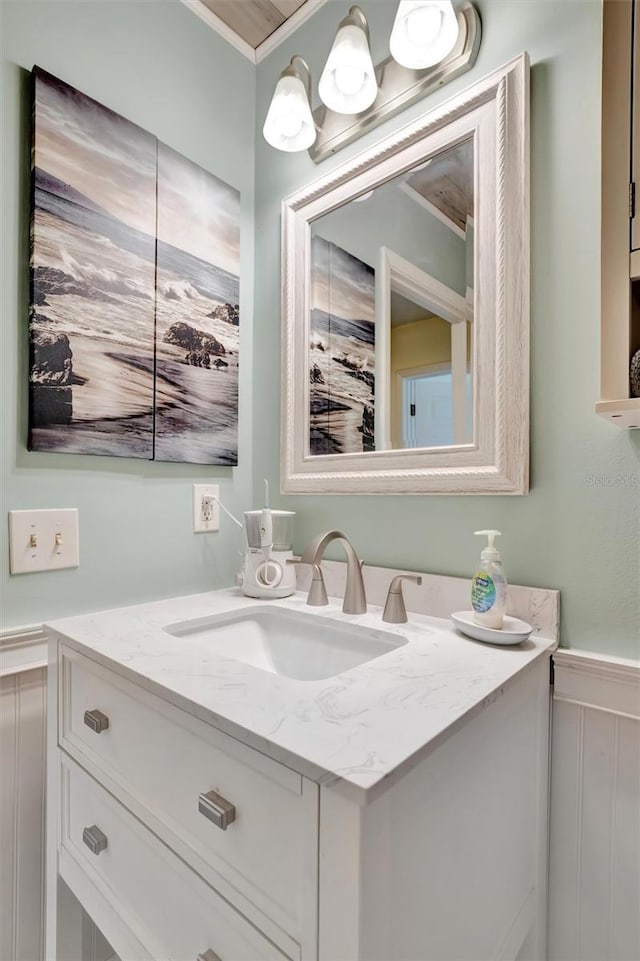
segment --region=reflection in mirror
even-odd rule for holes
[[[310,454],[349,453],[374,449],[375,369],[375,293],[373,268],[341,247],[314,234],[312,241],[312,268],[310,346]]]
[[[469,137],[437,153],[410,170],[316,219],[311,225],[311,266],[309,368],[309,455],[319,455],[417,448],[456,447],[473,443],[474,239],[474,140]]]
[[[450,323],[441,316],[404,297],[391,288],[390,348],[390,444],[382,434],[379,446],[385,449],[424,448],[462,444],[472,442],[471,349],[471,324],[465,320],[456,324]],[[381,425],[387,426],[381,416]]]

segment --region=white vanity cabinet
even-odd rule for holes
[[[329,790],[321,794],[320,845],[320,958],[377,961],[483,961],[487,959],[541,961],[546,957],[547,840],[549,663],[544,658],[476,717],[443,742],[431,754],[364,808],[356,808]]]
[[[156,961],[194,959],[211,948],[220,961],[314,957],[316,937],[318,787],[313,782],[153,695],[63,644],[57,649],[57,685],[52,693],[58,704],[51,781],[59,801],[58,853],[60,874],[124,960],[151,957]],[[84,831],[93,827],[107,839],[105,850],[93,851]],[[232,820],[225,828],[212,820],[227,802]],[[104,918],[112,910],[117,916],[115,932]]]
[[[47,932],[47,961],[78,961],[64,954],[70,920],[56,906],[57,876],[62,878],[123,961],[482,961],[540,961],[546,954],[547,787],[550,642],[534,642],[526,652],[500,651],[511,677],[366,791],[337,769],[313,776],[304,756],[281,764],[282,755],[266,737],[245,743],[225,732],[225,717],[214,714],[215,696],[206,704],[186,698],[167,674],[166,687],[128,666],[122,652],[112,659],[74,637],[50,632]],[[389,740],[401,738],[405,699],[392,684],[384,704],[354,710],[356,728],[367,725],[370,710],[389,712]],[[455,683],[453,670],[436,692],[424,696],[423,712],[437,711]],[[318,737],[318,721],[306,710],[302,683],[295,709],[310,738]],[[361,771],[377,770],[384,744],[362,754]],[[334,702],[323,694],[324,721],[331,727],[342,724]],[[482,650],[483,664],[499,655]],[[462,641],[450,632],[452,649]]]

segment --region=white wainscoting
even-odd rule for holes
[[[549,940],[549,961],[640,961],[640,663],[574,651],[555,652],[555,680],[553,710]],[[0,637],[0,898],[0,961],[40,961],[43,953],[43,834],[46,688],[43,633],[35,628]],[[87,918],[78,961],[102,961],[111,951]]]
[[[0,679],[0,957],[4,961],[40,961],[43,949],[43,891],[45,747],[46,671],[43,666],[14,673],[5,673]]]
[[[0,631],[0,677],[4,677],[46,666],[47,662],[47,641],[42,626],[32,625],[23,627]]]
[[[47,645],[42,628],[27,627],[19,630],[5,631],[0,635],[0,961],[42,961],[44,950],[44,824],[46,741],[46,673]],[[102,961],[113,957],[111,949],[91,920],[85,915],[82,920],[82,943],[75,952],[66,945],[63,950],[69,961]],[[73,910],[71,892],[63,892],[62,898],[68,897],[68,910]]]
[[[640,663],[582,652],[561,650],[554,654],[555,673],[552,738],[550,864],[549,961],[640,961]]]

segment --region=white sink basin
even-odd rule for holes
[[[187,638],[205,653],[215,653],[268,672],[299,680],[318,680],[332,677],[389,652],[407,643],[406,638],[387,631],[360,626],[304,612],[263,606],[169,624],[163,629],[173,636]]]

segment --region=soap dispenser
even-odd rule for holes
[[[474,534],[488,537],[488,546],[482,549],[479,568],[473,578],[471,596],[474,622],[479,625],[494,629],[502,629],[506,605],[507,584],[499,553],[495,546],[495,537],[500,536],[501,532],[494,530],[479,530]]]

